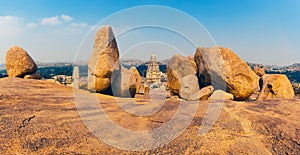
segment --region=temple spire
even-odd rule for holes
[[[155,54],[153,53],[150,58],[150,63],[149,61],[146,77],[146,81],[150,83],[159,82],[160,82],[161,78],[161,73],[159,69],[159,65]]]

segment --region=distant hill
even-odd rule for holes
[[[296,71],[300,71],[300,63],[295,63],[295,64],[288,66],[287,65],[287,69]]]
[[[285,66],[270,65],[266,65],[255,63],[248,63],[248,64],[252,69],[255,65],[262,66],[264,67],[266,71],[275,71],[279,72],[294,71],[300,71],[300,63],[295,63],[291,65]]]
[[[300,83],[300,63],[295,63],[291,65],[285,66],[268,65],[264,65],[255,63],[248,63],[248,65],[252,68],[257,65],[265,68],[265,72],[268,74],[286,74],[290,80],[291,82]]]

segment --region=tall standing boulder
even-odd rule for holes
[[[267,74],[262,77],[263,84],[262,89],[259,95],[258,96],[257,100],[278,99],[292,99],[294,96],[294,91],[292,86],[289,80],[286,75],[282,74]]]
[[[26,75],[32,74],[36,72],[37,68],[37,66],[33,59],[30,56],[25,50],[17,46],[12,46],[8,51],[6,55],[6,67],[7,73],[9,77],[23,77]]]
[[[167,84],[171,94],[174,95],[179,95],[180,97],[180,86],[182,79],[186,76],[191,75],[195,75],[196,73],[196,65],[194,61],[191,61],[187,58],[181,55],[177,54],[176,54],[168,60],[167,67]]]
[[[204,48],[198,47],[195,53],[194,59],[197,65],[197,74],[199,79],[199,83],[201,87],[211,85],[216,89],[226,90],[230,93],[233,94],[236,100],[245,100],[249,98],[254,92],[257,89],[259,78],[243,60],[238,57],[235,53],[228,48],[218,47]]]
[[[136,82],[136,93],[139,93],[140,91],[140,90],[142,83],[142,79],[140,75],[140,74],[136,68],[136,66],[135,68],[134,66],[130,68],[130,70],[132,74],[133,77],[132,77]]]
[[[93,51],[88,63],[88,90],[95,92],[111,93],[110,88],[112,80],[111,76],[114,71],[116,71],[120,70],[119,59],[119,53],[116,40],[111,27],[109,26],[105,26],[101,28],[100,28],[96,35],[94,42],[94,46]]]

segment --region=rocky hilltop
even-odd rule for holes
[[[299,135],[300,125],[299,109],[300,99],[296,97],[291,83],[287,76],[282,74],[266,74],[264,67],[258,66],[252,68],[230,49],[222,47],[198,47],[194,56],[187,57],[177,54],[169,59],[166,67],[167,75],[167,84],[163,80],[154,53],[150,60],[145,83],[136,68],[128,69],[120,65],[119,52],[111,26],[104,26],[98,30],[94,42],[94,48],[88,64],[87,89],[80,89],[79,67],[74,67],[73,78],[58,78],[53,82],[40,80],[40,73],[36,73],[37,65],[25,50],[15,46],[8,50],[6,57],[6,66],[8,77],[0,79],[0,152],[6,154],[189,154],[193,153],[198,154],[298,154],[300,149],[300,139]],[[73,88],[57,84],[56,81],[69,85],[73,82]]]
[[[299,133],[300,129],[300,100],[297,96],[292,99],[286,100],[269,100],[246,102],[226,101],[217,121],[209,132],[202,136],[199,135],[199,129],[210,101],[199,101],[197,112],[192,122],[186,130],[178,137],[170,143],[153,150],[143,151],[126,151],[117,149],[106,144],[95,136],[86,128],[77,111],[74,101],[72,88],[50,82],[38,80],[15,78],[1,78],[0,83],[0,151],[3,154],[189,154],[193,153],[198,154],[298,154],[300,149],[300,137]],[[148,130],[156,128],[164,124],[175,115],[179,105],[179,100],[172,97],[167,99],[162,108],[156,113],[150,116],[138,117],[127,112],[121,109],[112,96],[97,94],[102,106],[113,121],[123,127],[133,130]],[[149,98],[137,95],[134,100],[139,104],[143,104],[148,102]],[[86,91],[73,89],[79,94],[88,95],[96,95]]]

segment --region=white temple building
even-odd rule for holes
[[[151,56],[146,75],[146,81],[149,83],[153,83],[162,81],[161,80],[162,72],[160,72],[159,67],[159,65],[155,54],[152,54]]]

